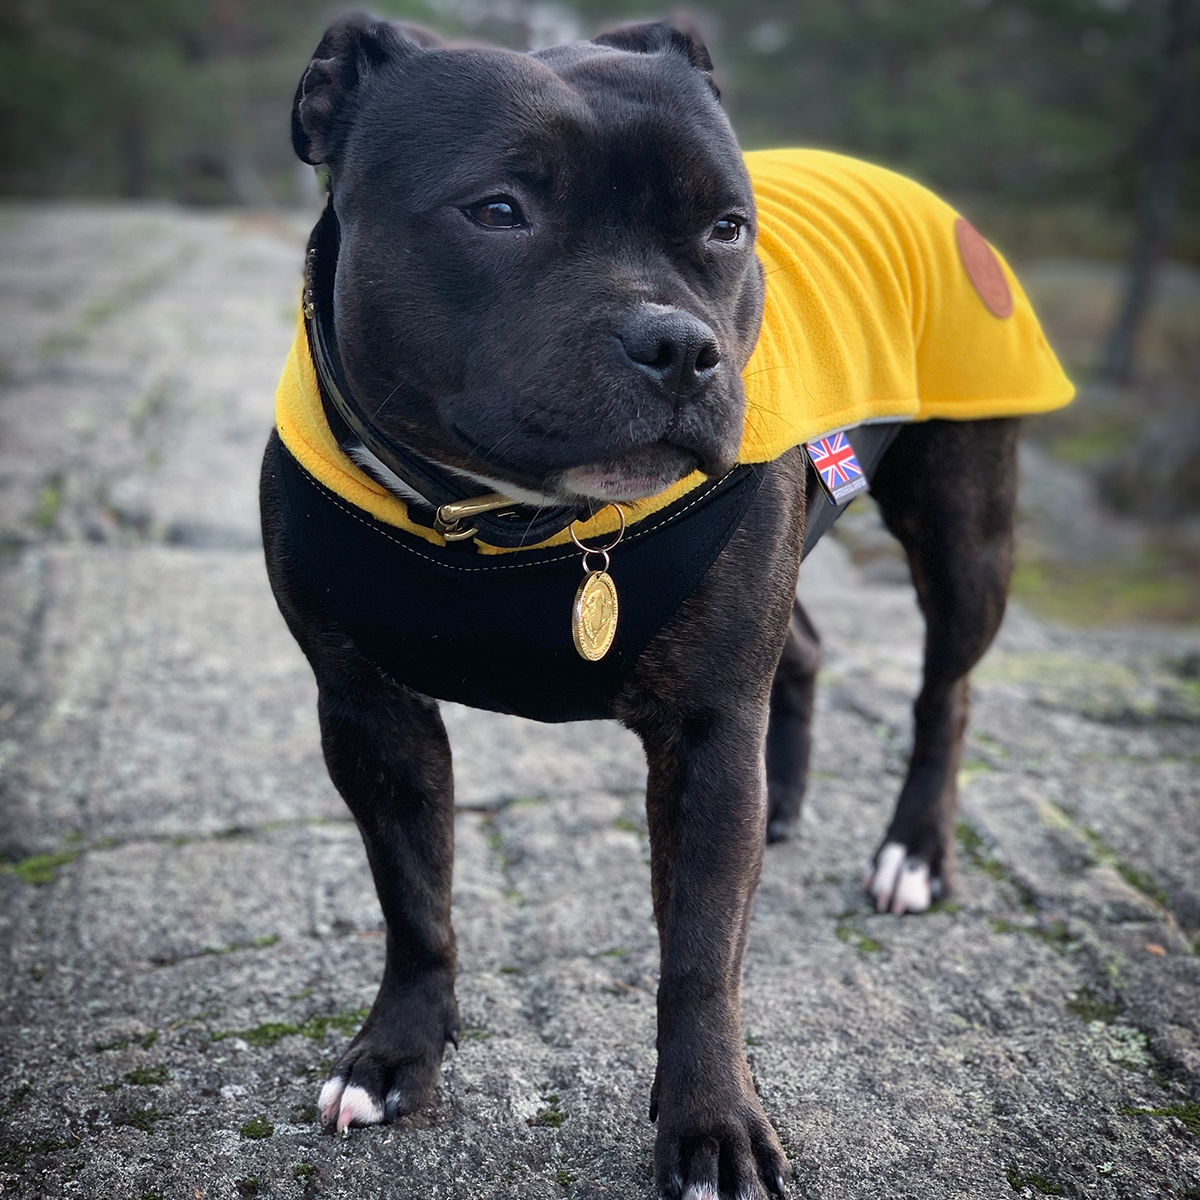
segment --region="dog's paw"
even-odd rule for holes
[[[371,1014],[320,1090],[317,1107],[322,1127],[343,1135],[352,1127],[386,1124],[428,1105],[434,1096],[446,1041],[457,1045],[458,1016],[452,997],[442,1005],[413,1006],[396,1003],[395,993],[385,997],[385,989]]]
[[[783,1197],[789,1166],[772,1127],[756,1102],[727,1119],[677,1124],[661,1117],[655,1152],[659,1188],[668,1200],[765,1200]]]
[[[896,915],[926,911],[943,890],[941,880],[931,875],[929,864],[919,857],[909,854],[903,843],[887,842],[879,851],[864,881],[864,888],[872,898],[877,912],[890,912]]]
[[[362,1126],[384,1123],[385,1109],[365,1089],[335,1076],[324,1084],[318,1097],[318,1109],[322,1124],[338,1133],[345,1133],[351,1126]]]
[[[399,1117],[415,1112],[432,1099],[440,1069],[440,1053],[435,1060],[393,1062],[370,1052],[354,1055],[354,1048],[338,1065],[319,1093],[317,1107],[322,1126],[333,1133],[346,1134],[350,1128],[390,1123]]]

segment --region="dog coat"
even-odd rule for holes
[[[939,418],[970,420],[1045,411],[1067,404],[1073,393],[1019,285],[1005,263],[957,213],[927,190],[900,175],[841,156],[817,151],[771,151],[746,154],[758,212],[758,252],[767,283],[761,334],[743,374],[747,411],[737,471],[716,484],[695,473],[657,496],[623,505],[630,530],[611,558],[621,609],[614,646],[599,663],[582,660],[572,645],[568,613],[582,567],[567,528],[529,548],[446,544],[428,521],[353,463],[340,447],[329,420],[302,323],[277,391],[276,422],[281,442],[267,465],[282,485],[288,546],[302,563],[314,591],[367,657],[397,679],[428,695],[550,721],[612,716],[611,701],[633,662],[715,560],[754,497],[765,463],[823,434],[867,425]],[[575,528],[582,541],[595,541],[615,532],[619,520],[610,507]],[[810,503],[809,537],[832,522],[834,509],[814,521]]]

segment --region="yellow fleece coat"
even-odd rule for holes
[[[754,188],[759,227],[757,250],[766,277],[763,329],[745,372],[746,421],[738,460],[745,463],[769,461],[819,435],[871,421],[941,418],[963,420],[1034,413],[1064,406],[1074,394],[1012,272],[954,210],[923,187],[895,173],[836,154],[807,150],[750,152],[744,157]],[[307,471],[337,494],[380,519],[440,545],[439,534],[408,519],[406,507],[342,454],[324,418],[314,370],[301,326],[277,391],[276,420],[282,441]],[[647,500],[624,506],[630,523],[655,512],[701,482],[698,474]],[[612,531],[618,522],[608,508],[581,529],[583,538]],[[565,530],[541,545],[569,541]],[[484,553],[509,552],[478,544]]]

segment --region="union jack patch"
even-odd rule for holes
[[[832,503],[838,506],[846,503],[855,495],[867,489],[868,481],[858,462],[853,448],[843,431],[823,437],[805,444],[805,448],[823,489]]]

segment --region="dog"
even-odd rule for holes
[[[954,885],[955,780],[968,708],[968,676],[1003,617],[1011,568],[1018,415],[1067,402],[1067,384],[1008,270],[964,221],[913,183],[832,155],[743,156],[720,106],[706,49],[668,25],[640,25],[534,54],[443,46],[431,34],[357,14],[339,20],[323,38],[296,91],[292,138],[301,160],[328,168],[331,198],[308,249],[302,327],[282,384],[260,488],[266,560],[277,603],[317,676],[323,748],[330,775],[360,827],[387,927],[386,969],[374,1007],[320,1092],[320,1120],[333,1130],[391,1121],[431,1100],[446,1042],[458,1043],[450,896],[453,832],[451,761],[438,698],[550,720],[614,716],[639,735],[646,749],[653,902],[661,944],[656,1073],[650,1092],[658,1187],[672,1200],[782,1195],[789,1165],[757,1096],[742,1049],[739,974],[765,845],[794,832],[804,791],[819,637],[794,596],[801,555],[855,488],[869,487],[907,556],[928,631],[909,773],[866,882],[880,910],[919,912]],[[799,237],[784,210],[799,196],[812,207]],[[800,416],[780,407],[794,393],[813,402]],[[790,321],[825,323],[810,337]]]

